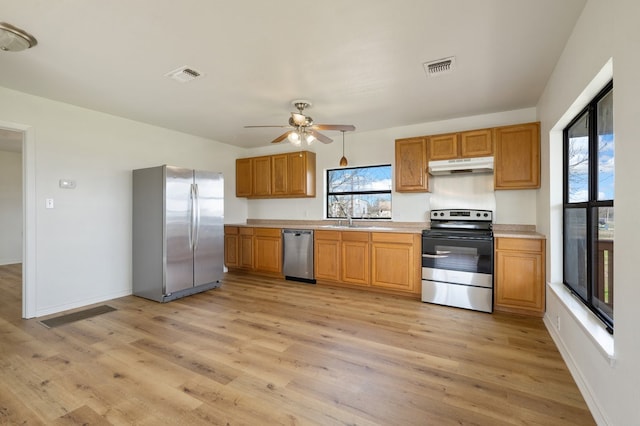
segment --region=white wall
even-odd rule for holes
[[[201,138],[0,88],[0,121],[30,126],[34,129],[34,144],[36,224],[35,316],[39,316],[126,295],[131,293],[131,169],[167,164],[218,171],[225,175],[225,194],[235,194],[235,160],[244,150]],[[225,221],[237,221],[246,219],[246,201],[230,196],[225,201]],[[77,189],[60,189],[57,182],[63,178],[76,180]],[[55,209],[45,209],[45,198],[54,198]]]
[[[0,151],[0,265],[22,263],[22,154],[19,152]]]
[[[538,105],[539,117],[542,123],[542,158],[544,163],[542,185],[538,202],[538,227],[550,236],[549,242],[547,279],[552,283],[562,282],[562,225],[561,196],[558,189],[562,182],[560,129],[566,124],[566,112],[571,110],[571,114],[592,95],[591,81],[603,79],[601,72],[609,59],[613,57],[614,97],[614,122],[616,158],[615,204],[616,216],[615,245],[614,318],[615,324],[614,347],[614,360],[611,364],[605,353],[576,318],[556,291],[547,288],[547,309],[545,321],[555,339],[599,424],[622,425],[639,424],[640,414],[640,335],[638,303],[640,299],[640,288],[637,277],[637,243],[640,239],[640,230],[635,217],[640,205],[637,195],[637,184],[640,180],[640,170],[637,166],[637,160],[640,156],[640,146],[637,142],[640,131],[637,101],[640,97],[640,59],[637,53],[640,42],[640,28],[636,22],[640,12],[640,3],[634,0],[621,0],[613,2],[589,0]],[[559,330],[553,325],[558,317],[562,322]]]
[[[395,139],[408,137],[452,132],[536,121],[536,112],[535,108],[460,118],[367,132],[346,133],[345,138],[345,154],[351,166],[382,164],[394,164],[395,150]],[[342,155],[342,141],[340,132],[331,132],[330,136],[335,140],[332,144],[313,144],[308,150],[316,152],[317,168],[316,198],[304,199],[287,199],[249,200],[249,219],[298,219],[321,220],[324,216],[324,177],[326,169],[339,167],[338,162]],[[537,190],[525,190],[521,191],[496,191],[497,222],[515,224],[535,224],[536,198]],[[430,208],[429,203],[430,197],[428,193],[409,194],[392,192],[393,221],[410,222],[423,222],[428,221],[427,213]],[[286,151],[296,151],[287,143],[276,146],[270,146],[251,150],[250,155],[264,155]]]

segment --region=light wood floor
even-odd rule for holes
[[[397,297],[228,273],[221,288],[165,304],[130,296],[107,302],[119,310],[49,330],[37,322],[42,319],[22,320],[20,264],[0,268],[0,424],[59,425],[84,424],[194,425],[201,424],[228,425],[586,425],[595,424],[576,386],[540,319],[498,314],[487,314],[432,305]]]

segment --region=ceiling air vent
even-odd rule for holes
[[[455,57],[446,58],[422,64],[428,77],[434,77],[446,74],[452,73],[455,69]]]
[[[179,82],[184,83],[189,82],[195,79],[204,75],[204,74],[192,68],[187,66],[183,66],[164,75],[167,77],[169,77]]]

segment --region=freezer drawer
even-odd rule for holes
[[[314,274],[313,249],[313,230],[303,230],[285,229],[282,231],[283,237],[283,275],[288,279],[306,282],[315,283]]]

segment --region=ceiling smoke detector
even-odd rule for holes
[[[192,68],[187,66],[183,66],[164,75],[181,83],[184,83],[192,81],[204,75],[203,73]]]
[[[451,74],[455,69],[455,65],[456,63],[454,55],[452,57],[441,59],[435,61],[427,62],[423,64],[425,71],[428,77],[434,77],[446,74]]]

